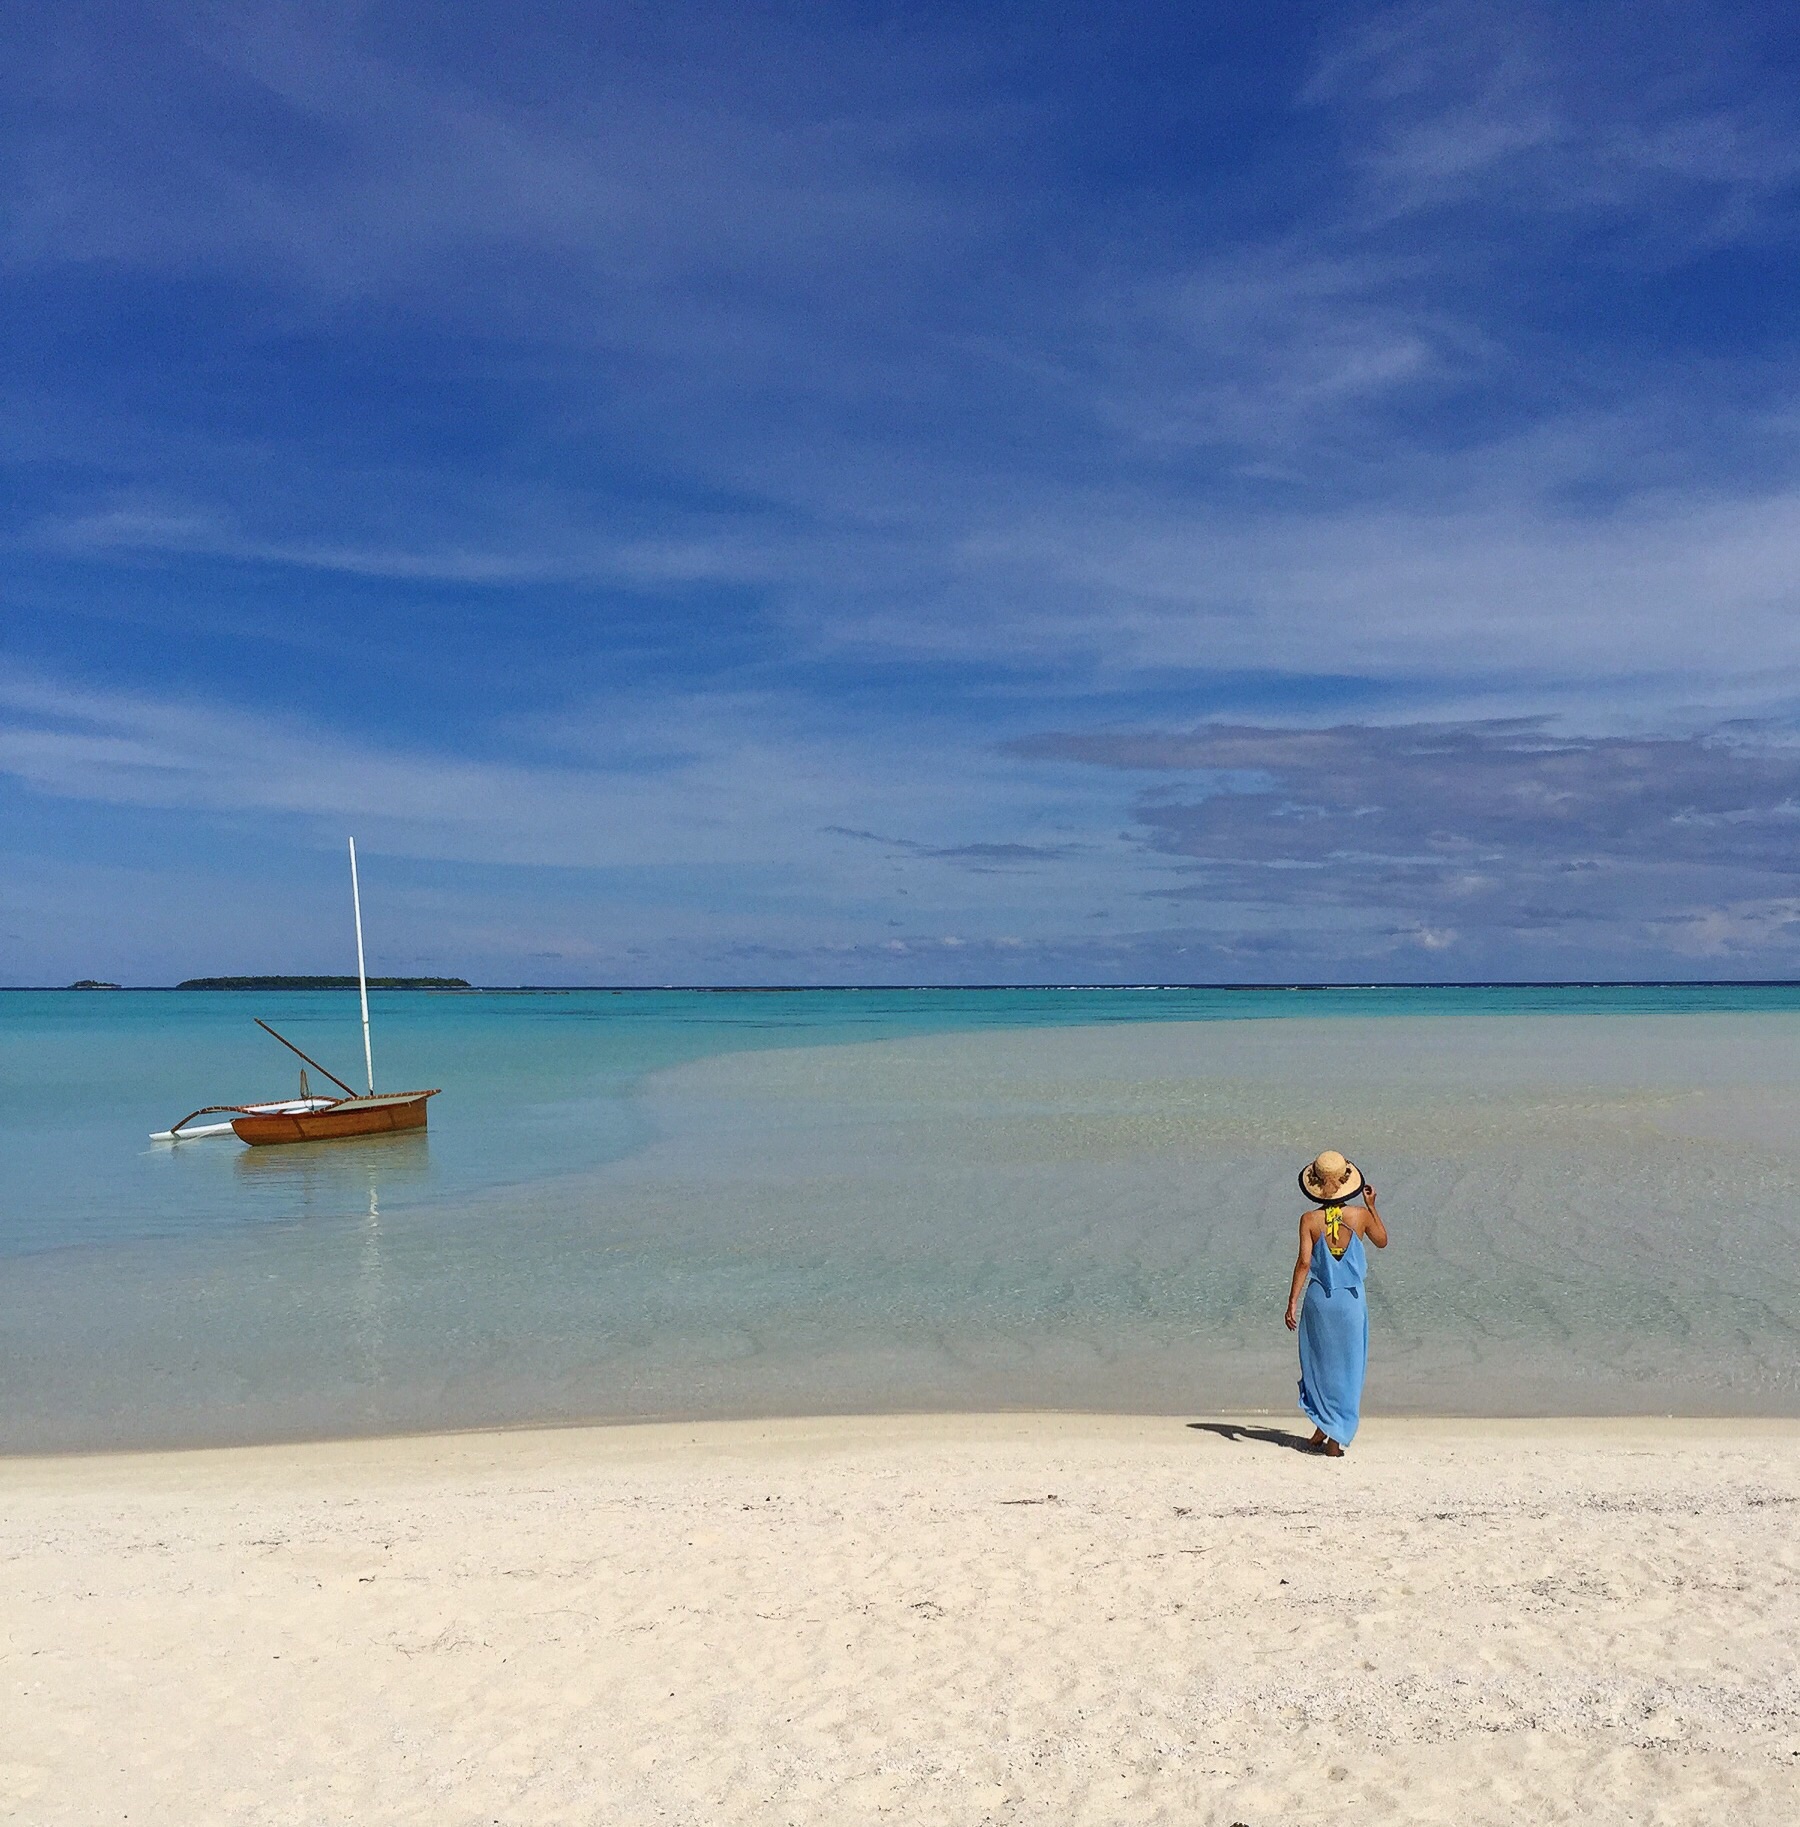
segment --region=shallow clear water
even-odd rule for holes
[[[251,1024],[258,1013],[348,1079],[361,1051],[353,996],[23,992],[0,994],[0,1447],[218,1440],[577,1417],[1036,1403],[1167,1409],[1289,1405],[1293,1351],[1279,1319],[1300,1205],[1293,1172],[1319,1146],[1344,1146],[1381,1187],[1396,1246],[1374,1262],[1370,1409],[1800,1412],[1800,1281],[1791,1234],[1800,1148],[1800,993],[1788,989],[390,994],[373,997],[378,1081],[386,1087],[441,1085],[429,1135],[257,1151],[225,1138],[171,1148],[145,1139],[198,1104],[291,1092],[288,1056]]]

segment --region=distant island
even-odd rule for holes
[[[186,980],[175,986],[181,990],[341,990],[358,988],[358,978],[351,976],[260,975],[208,977]],[[367,984],[372,989],[434,990],[469,990],[473,986],[465,979],[449,977],[370,977]],[[77,985],[76,987],[109,987],[93,985]]]
[[[68,986],[72,990],[116,990],[120,988],[119,984],[110,982],[88,979],[82,979]]]

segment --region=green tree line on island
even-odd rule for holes
[[[358,988],[358,979],[353,976],[258,975],[207,977],[186,980],[175,986],[182,990],[337,990]],[[467,990],[474,986],[460,977],[370,977],[367,984],[370,989]]]

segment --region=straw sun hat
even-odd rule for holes
[[[1359,1195],[1364,1185],[1362,1172],[1341,1154],[1332,1149],[1323,1152],[1299,1172],[1299,1185],[1304,1194],[1316,1204],[1344,1204]]]

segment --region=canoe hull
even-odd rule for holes
[[[347,1100],[316,1111],[241,1115],[231,1122],[231,1128],[244,1143],[260,1146],[334,1140],[421,1129],[427,1127],[427,1101],[435,1090],[365,1099]]]

